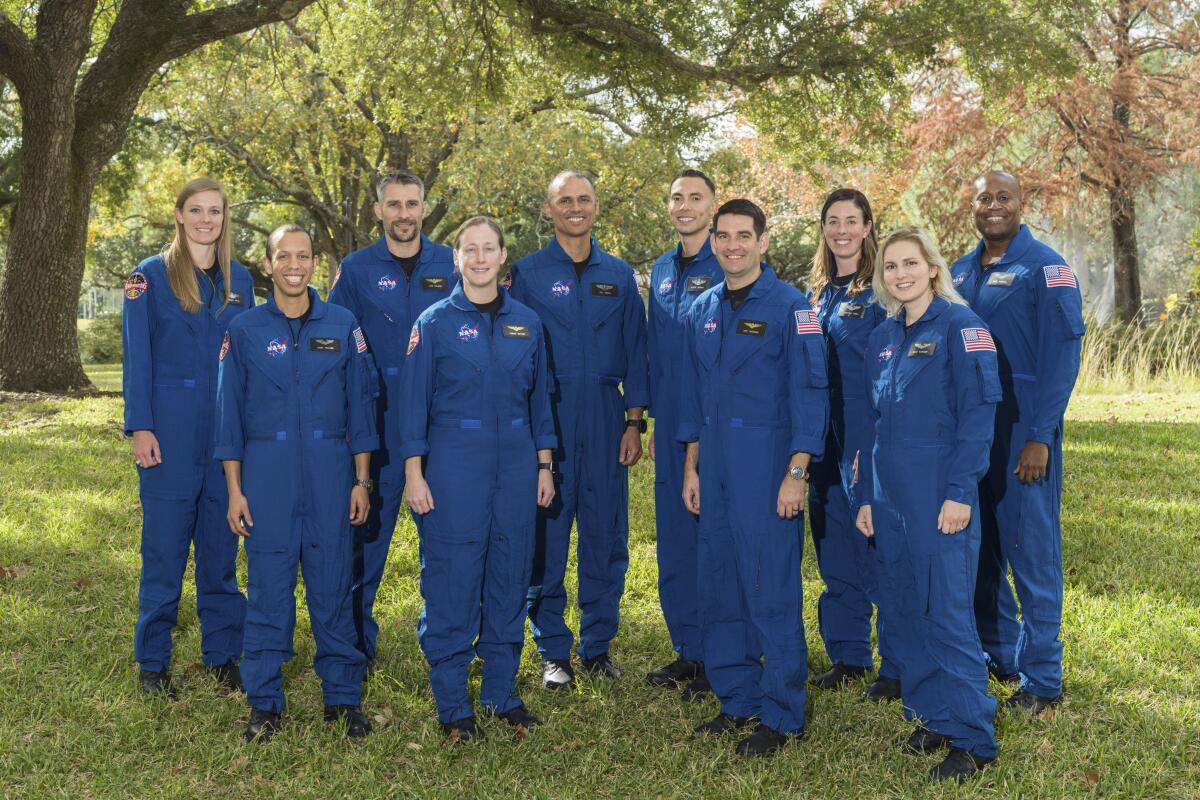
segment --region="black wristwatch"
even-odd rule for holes
[[[553,466],[553,462],[538,462],[537,466],[539,471],[544,470],[549,471],[553,474],[554,471]]]
[[[355,479],[353,486],[360,486],[366,489],[369,493],[373,491],[375,487],[374,481],[369,478],[367,479]]]
[[[627,419],[625,424],[627,428],[632,427],[637,429],[641,433],[646,433],[648,429],[647,421],[643,418],[637,419]]]

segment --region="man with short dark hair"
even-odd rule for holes
[[[600,206],[592,180],[578,171],[563,171],[550,182],[543,208],[555,231],[548,246],[518,261],[509,271],[510,295],[537,311],[545,330],[553,390],[550,396],[560,444],[554,455],[560,485],[549,509],[539,509],[533,570],[527,606],[532,630],[543,664],[543,686],[554,689],[571,688],[575,678],[570,659],[574,636],[565,621],[566,592],[563,586],[573,521],[578,523],[578,598],[581,614],[578,654],[584,670],[597,677],[619,677],[608,648],[619,627],[619,609],[628,562],[628,469],[641,457],[641,433],[647,429],[643,414],[648,401],[645,310],[631,266],[601,250],[591,233]]]
[[[660,603],[677,659],[647,674],[649,684],[669,688],[683,687],[683,697],[691,701],[702,697],[711,690],[704,672],[696,555],[698,518],[684,507],[681,497],[685,445],[674,440],[678,425],[680,379],[685,357],[685,317],[697,298],[724,279],[712,250],[709,233],[716,206],[715,184],[704,172],[687,168],[674,177],[667,201],[668,218],[679,236],[679,244],[659,257],[652,270],[649,291],[648,339],[649,343],[651,414],[656,425],[649,443],[649,454],[655,462],[655,520]]]
[[[420,229],[427,210],[422,179],[408,171],[398,170],[379,179],[374,211],[383,231],[378,242],[349,254],[343,259],[329,292],[329,302],[349,309],[359,320],[378,367],[381,390],[377,423],[382,445],[372,461],[372,511],[365,524],[355,529],[354,607],[357,645],[367,659],[367,676],[374,670],[379,626],[373,615],[373,605],[380,585],[403,496],[405,476],[404,458],[399,454],[399,422],[404,415],[400,385],[409,333],[418,316],[430,305],[448,297],[456,281],[451,248],[430,241]]]
[[[722,707],[719,716],[695,729],[700,735],[754,728],[736,747],[737,753],[754,756],[772,753],[805,732],[807,653],[802,612],[801,566],[804,510],[810,459],[823,453],[829,406],[824,342],[817,316],[799,290],[782,282],[761,260],[769,244],[764,211],[746,199],[723,203],[713,218],[712,247],[726,279],[696,300],[687,319],[687,356],[682,377],[679,440],[687,443],[682,493],[685,506],[700,517],[698,550],[705,670]]]
[[[992,672],[1004,682],[1020,681],[1018,691],[1003,706],[1037,713],[1059,702],[1062,692],[1062,657],[1061,626],[1063,591],[1061,532],[1062,444],[1064,415],[1079,369],[1084,326],[1081,295],[1074,272],[1054,250],[1035,239],[1021,220],[1024,196],[1017,177],[995,169],[979,176],[974,183],[974,219],[982,238],[975,250],[956,261],[951,270],[956,287],[988,326],[996,344],[1003,397],[997,408],[990,467],[980,484],[981,544],[976,593],[976,618],[980,638]],[[1011,566],[1020,606],[1020,622],[1007,574]]]

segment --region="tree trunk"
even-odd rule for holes
[[[83,371],[77,345],[77,303],[83,275],[89,205],[96,177],[95,172],[79,164],[73,153],[75,126],[74,82],[70,80],[43,85],[22,103],[22,131],[23,145],[19,191],[9,243],[6,266],[0,278],[0,388],[17,391],[65,391],[89,387],[90,383]]]
[[[1110,219],[1113,238],[1115,302],[1114,309],[1119,318],[1127,323],[1137,320],[1141,310],[1142,302],[1139,273],[1139,260],[1136,231],[1136,211],[1134,199],[1125,192],[1119,184],[1109,189]]]

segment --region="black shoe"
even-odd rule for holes
[[[542,724],[542,720],[530,713],[523,704],[509,711],[493,715],[497,718],[502,720],[510,726],[517,729],[531,730]]]
[[[139,683],[141,691],[151,695],[162,695],[172,700],[177,699],[177,693],[172,683],[168,672],[161,672],[140,670]]]
[[[372,725],[359,706],[351,705],[336,705],[332,706],[326,705],[324,709],[324,720],[331,723],[341,721],[345,723],[347,737],[355,738],[364,738],[372,732]]]
[[[684,660],[678,657],[676,660],[659,668],[647,674],[646,679],[650,685],[667,688],[677,688],[681,684],[685,684],[696,678],[703,668],[701,662]]]
[[[1045,698],[1034,694],[1026,690],[1019,690],[1003,703],[1003,709],[1015,709],[1029,712],[1035,715],[1040,714],[1048,708],[1056,707],[1061,703],[1062,695],[1052,698]]]
[[[881,704],[887,702],[901,699],[901,686],[899,680],[880,676],[862,693],[861,699]]]
[[[695,702],[703,700],[709,695],[714,694],[711,686],[701,664],[700,672],[682,691],[681,695],[684,700],[690,702]]]
[[[1020,673],[1015,671],[1011,673],[1000,673],[989,664],[988,669],[989,674],[997,681],[1002,684],[1017,687],[1020,683]]]
[[[848,666],[835,663],[831,669],[813,678],[810,682],[819,688],[829,690],[841,688],[848,685],[857,679],[867,674],[868,668],[864,667]]]
[[[917,755],[931,754],[950,745],[951,737],[937,733],[924,727],[919,727],[908,737],[897,740],[896,746],[906,754]]]
[[[607,652],[590,658],[581,659],[581,668],[590,675],[594,677],[598,677],[611,678],[615,679],[621,677],[621,671],[613,662]]]
[[[972,777],[989,764],[995,762],[995,757],[982,757],[976,756],[963,749],[952,747],[944,760],[930,771],[931,778],[935,781],[953,780],[961,783],[967,779]]]
[[[243,738],[248,742],[266,742],[280,729],[282,721],[282,715],[278,713],[252,708],[248,723],[243,733]]]
[[[791,737],[787,736],[764,724],[759,723],[753,732],[747,737],[738,742],[735,748],[736,754],[744,756],[764,756],[770,754],[786,745]]]
[[[475,716],[471,716],[448,723],[443,723],[442,728],[448,739],[453,742],[461,743],[484,740],[485,736],[483,729],[479,727]]]
[[[210,674],[223,686],[230,691],[245,693],[244,687],[240,673],[240,669],[238,665],[233,659],[226,663],[209,669]]]
[[[734,716],[721,712],[713,719],[694,728],[694,733],[701,735],[719,735],[747,728],[757,723],[756,718]]]
[[[543,688],[555,690],[569,690],[574,688],[575,676],[570,661],[565,659],[551,659],[543,661]]]

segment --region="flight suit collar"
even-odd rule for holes
[[[466,295],[463,282],[459,281],[455,284],[450,296],[450,303],[460,311],[469,312],[477,311],[474,304]],[[512,301],[508,293],[502,286],[498,286],[497,290],[502,302],[497,316],[502,316],[511,312],[512,308]]]
[[[1007,266],[1020,260],[1033,244],[1035,240],[1027,225],[1022,222],[1017,233],[1000,259],[987,266],[988,269]],[[981,238],[973,254],[974,263],[982,269],[984,265],[982,261],[985,251],[985,242]]]
[[[554,260],[573,266],[575,261],[564,251],[555,234],[551,239],[545,250]],[[598,266],[601,261],[600,257],[601,251],[597,242],[594,237],[589,237],[590,244],[590,248],[587,266]]]
[[[382,263],[391,265],[396,263],[396,258],[387,247],[386,235],[382,235],[371,247],[371,251],[376,259]],[[414,273],[429,262],[433,255],[434,243],[422,232],[420,238],[421,245],[416,266]]]
[[[753,299],[763,296],[773,289],[774,285],[778,280],[773,269],[769,264],[763,262],[760,264],[762,272],[754,284],[745,302],[748,302]],[[727,282],[723,281],[719,291],[721,300],[724,301],[727,295]]]
[[[692,258],[689,266],[714,258],[711,248],[711,239],[706,237],[702,246]],[[677,270],[683,255],[682,241],[676,245],[673,257]]]
[[[321,300],[315,289],[310,285],[307,290],[311,306],[311,310],[309,316],[309,320],[316,320],[321,318],[325,315],[327,304]],[[275,301],[273,288],[267,295],[266,305],[270,313],[282,318],[286,319],[286,315],[280,310]]]
[[[932,321],[941,315],[949,306],[949,301],[939,296],[935,296],[921,318],[915,324],[920,324]],[[902,332],[906,327],[906,309],[902,307],[897,318]]]

